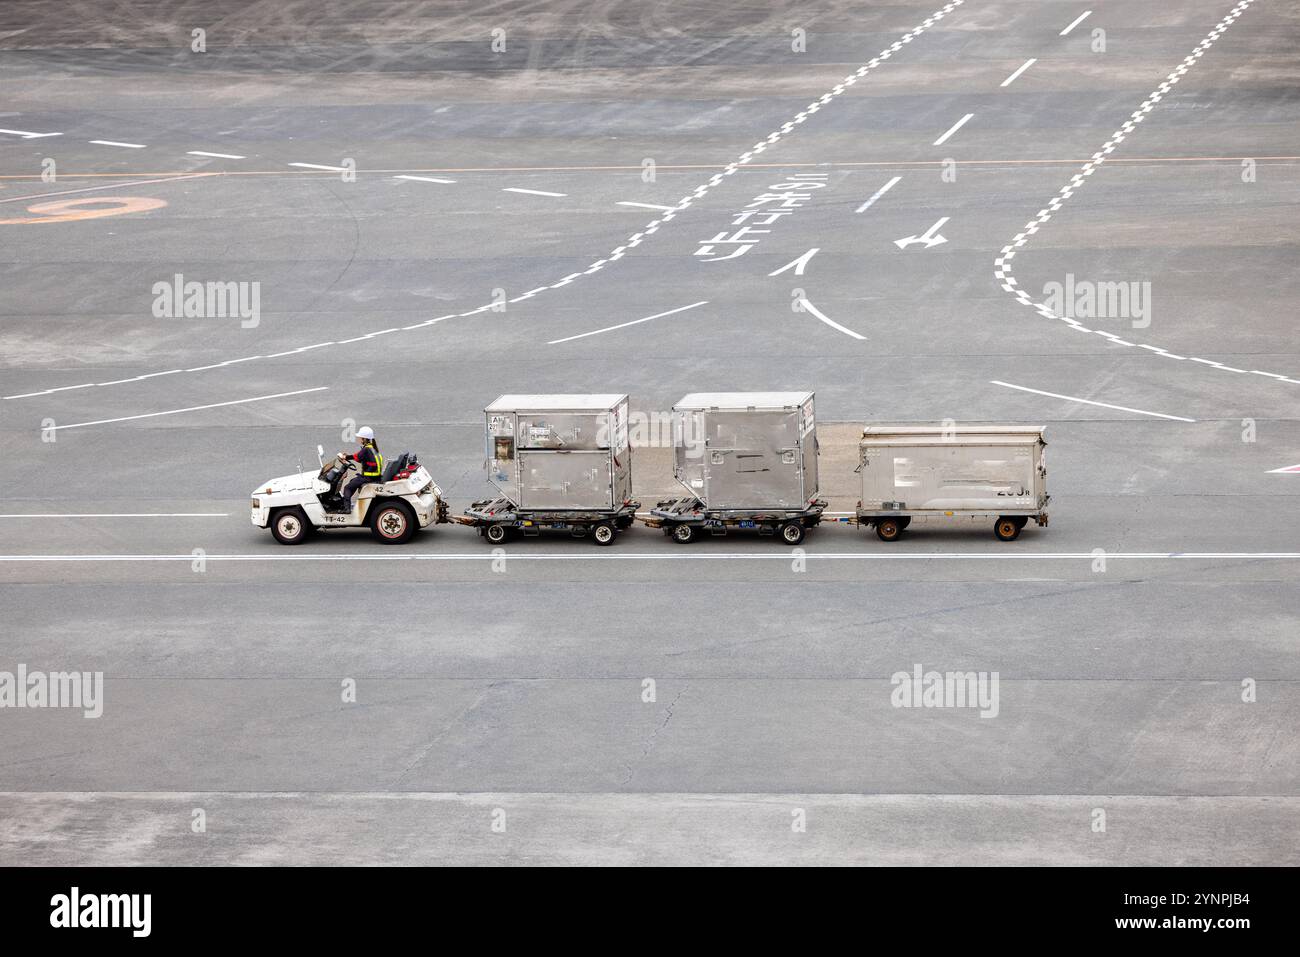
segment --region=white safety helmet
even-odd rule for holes
[[[360,439],[371,440],[375,439],[375,433],[370,427],[366,426],[359,429],[356,434],[356,437]]]

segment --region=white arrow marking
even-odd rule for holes
[[[855,211],[860,214],[870,207],[882,196],[901,180],[901,176],[895,176],[877,191]]]
[[[769,277],[778,275],[794,267],[795,275],[800,276],[804,274],[804,269],[813,256],[819,251],[819,248],[812,248],[803,255],[790,263],[768,274]]]
[[[1293,465],[1293,466],[1270,470],[1268,474],[1290,473],[1295,474],[1300,474],[1300,465]]]
[[[8,129],[0,129],[0,133],[19,136],[25,139],[49,137],[63,135],[62,133],[37,133],[33,132]]]
[[[924,233],[919,236],[914,235],[893,241],[898,248],[903,249],[914,243],[924,243],[927,249],[940,244],[947,242],[946,238],[940,235],[935,235],[936,231],[948,221],[950,217],[945,217],[940,219]]]

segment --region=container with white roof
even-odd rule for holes
[[[674,477],[690,495],[658,503],[647,523],[686,544],[700,532],[721,535],[734,528],[753,528],[761,534],[775,534],[787,544],[799,544],[806,529],[818,524],[827,503],[819,500],[816,427],[813,391],[777,392],[691,393],[673,405]]]
[[[638,503],[632,501],[631,454],[628,427],[629,400],[627,394],[510,394],[501,396],[485,408],[487,480],[502,492],[501,498],[472,503],[461,522],[478,526],[491,544],[503,542],[513,530],[531,536],[545,529],[559,529],[578,537],[590,534],[598,545],[612,544],[616,532],[630,526]]]

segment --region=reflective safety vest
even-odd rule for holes
[[[363,469],[362,473],[363,477],[368,478],[379,479],[382,475],[384,461],[382,456],[376,448],[372,446],[367,446],[373,456],[373,465],[369,463],[363,463]]]

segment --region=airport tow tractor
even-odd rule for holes
[[[252,493],[251,523],[260,528],[269,527],[276,540],[285,545],[298,545],[320,529],[368,527],[377,540],[386,544],[402,544],[410,540],[419,529],[448,522],[448,507],[437,485],[413,453],[404,452],[386,465],[380,482],[365,485],[354,495],[352,511],[343,511],[341,492],[357,464],[337,458],[324,460],[324,447],[317,445],[319,472],[305,471],[269,480]]]

